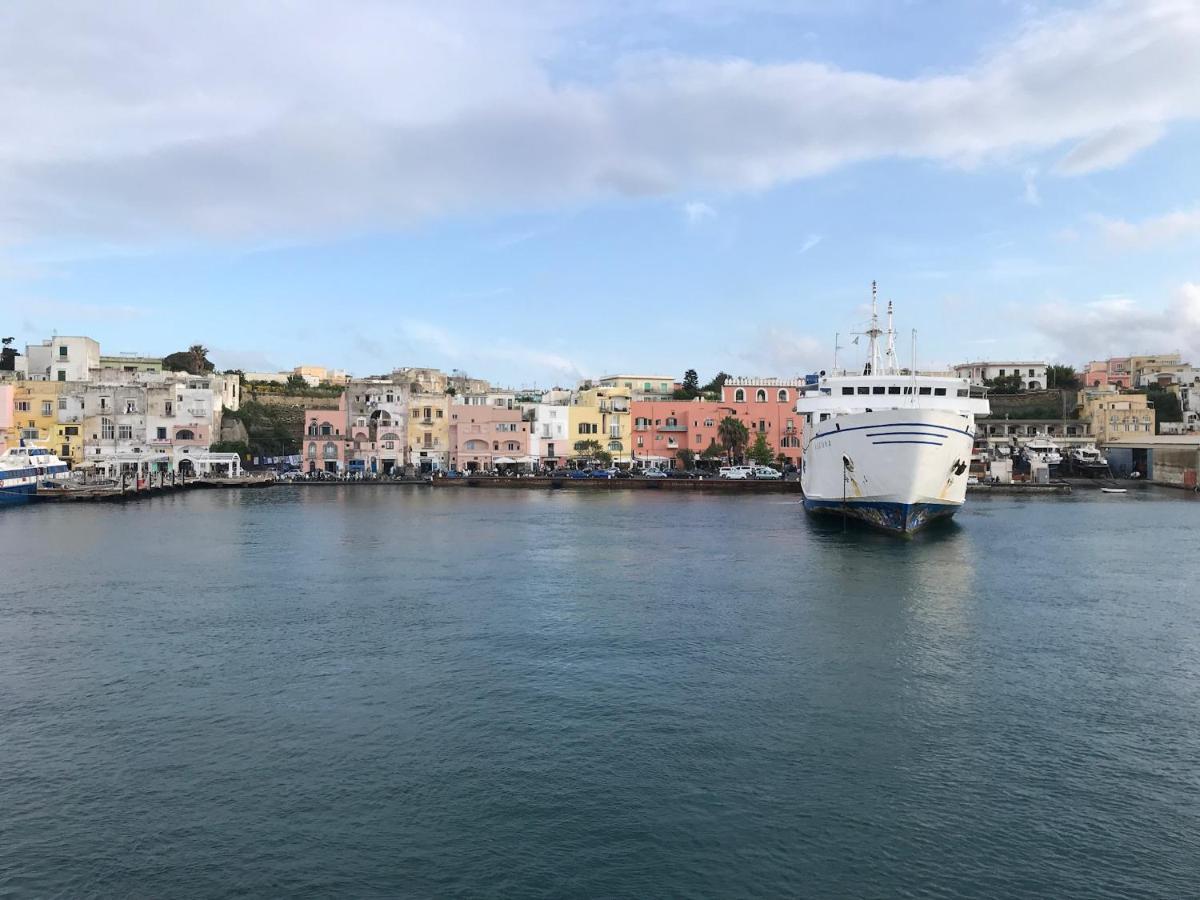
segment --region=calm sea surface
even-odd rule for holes
[[[974,499],[952,525],[909,542],[807,519],[794,499],[346,487],[198,493],[120,506],[36,506],[0,512],[0,896],[829,897],[1194,897],[1200,895],[1200,500],[1169,492],[1048,500]]]

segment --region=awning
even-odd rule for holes
[[[493,464],[503,465],[510,464],[514,464],[518,461],[510,457],[498,457],[493,459]]]

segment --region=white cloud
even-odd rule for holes
[[[1035,311],[1033,323],[1037,331],[1068,358],[1082,364],[1085,360],[1138,353],[1179,351],[1192,361],[1200,360],[1200,283],[1183,283],[1163,307],[1155,308],[1129,297],[1108,297],[1085,303],[1074,304],[1058,302],[1044,305]]]
[[[798,252],[802,254],[806,253],[822,241],[822,235],[814,234],[809,234],[800,247]]]
[[[715,218],[717,214],[716,210],[706,203],[698,201],[692,201],[683,205],[683,212],[686,220],[689,225],[697,225],[707,220]]]
[[[1024,174],[1024,186],[1023,199],[1025,203],[1034,206],[1041,206],[1041,198],[1036,179],[1037,175],[1037,169],[1027,169]]]
[[[1200,207],[1188,210],[1179,210],[1137,222],[1098,216],[1093,221],[1102,237],[1112,246],[1125,249],[1144,249],[1168,244],[1187,237],[1200,235]]]
[[[828,367],[832,352],[830,341],[823,343],[808,335],[799,334],[786,328],[765,325],[758,327],[748,345],[737,355],[752,366],[754,376],[764,375],[782,377],[790,377]]]
[[[470,370],[492,369],[498,364],[507,364],[511,372],[551,379],[562,378],[573,380],[585,377],[584,367],[574,360],[552,350],[535,348],[507,339],[501,339],[488,343],[464,338],[439,325],[417,319],[405,319],[400,324],[400,336],[407,344],[410,352],[439,357],[436,362]]]
[[[892,157],[972,164],[1078,142],[1058,166],[1061,173],[1077,174],[1119,164],[1174,122],[1200,116],[1200,5],[1191,0],[1124,0],[1032,19],[1009,41],[960,71],[900,79],[803,60],[765,65],[738,59],[646,58],[612,60],[611,74],[573,82],[561,74],[578,31],[602,4],[501,4],[452,0],[436,5],[290,0],[275,4],[200,4],[178,0],[89,4],[12,0],[0,8],[0,234],[152,241],[183,237],[277,236],[401,224],[463,212],[560,207],[607,195],[678,195],[687,191],[757,191],[858,161]]]

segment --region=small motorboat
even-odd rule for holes
[[[1100,488],[1101,492],[1112,494],[1123,494],[1127,493],[1127,489],[1123,488],[1107,487]]]

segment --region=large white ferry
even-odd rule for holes
[[[0,455],[0,506],[29,502],[36,494],[38,485],[43,482],[61,482],[69,477],[68,465],[49,450],[31,444],[22,439],[17,447],[9,448]]]
[[[975,433],[975,416],[989,413],[989,403],[980,390],[975,396],[968,380],[948,375],[929,375],[901,369],[897,364],[891,306],[889,302],[886,350],[881,356],[878,339],[886,333],[880,329],[873,283],[867,360],[861,372],[824,372],[806,388],[795,407],[804,417],[805,443],[800,473],[806,510],[855,517],[887,530],[902,533],[914,532],[935,519],[952,516],[964,502]]]

